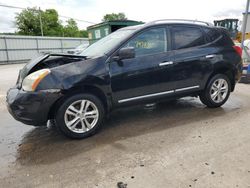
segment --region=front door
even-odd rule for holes
[[[163,83],[162,74],[163,67],[166,75],[171,72],[171,65],[168,70],[165,66],[160,66],[168,64],[166,63],[172,61],[173,56],[172,52],[168,51],[167,29],[164,27],[148,29],[138,34],[126,43],[123,47],[135,47],[135,58],[122,60],[119,62],[114,61],[110,62],[110,66],[111,86],[113,93],[113,98],[115,102],[120,103],[134,102],[147,99],[151,99],[158,96],[171,94],[174,87],[171,82],[166,83],[166,79]]]

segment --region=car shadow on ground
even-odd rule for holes
[[[190,98],[185,99],[181,99],[174,102],[168,102],[157,104],[154,109],[146,109],[142,106],[137,106],[118,110],[112,113],[109,119],[104,124],[103,128],[95,135],[86,139],[78,140],[69,139],[65,137],[59,132],[55,126],[35,128],[25,134],[18,148],[17,155],[17,162],[23,165],[51,164],[79,154],[83,154],[97,148],[107,145],[111,145],[118,141],[129,138],[160,131],[179,126],[184,126],[193,122],[201,121],[202,122],[211,121],[213,117],[226,115],[225,114],[231,111],[226,111],[222,108],[210,109],[201,104],[198,99]]]

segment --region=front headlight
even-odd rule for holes
[[[34,72],[30,74],[26,77],[25,78],[22,83],[22,89],[26,91],[35,91],[37,87],[41,80],[47,76],[50,72],[50,70],[48,69],[41,69],[41,70]]]

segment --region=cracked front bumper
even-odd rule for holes
[[[20,89],[15,88],[11,88],[7,93],[7,106],[8,110],[13,117],[17,120],[25,124],[36,126],[39,126],[46,125],[47,121],[48,121],[49,115],[50,110],[53,105],[61,96],[61,94],[57,92],[40,92],[42,91],[34,92],[27,92]]]

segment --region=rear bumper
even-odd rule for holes
[[[26,92],[22,90],[20,90],[16,88],[13,88],[8,91],[7,96],[7,106],[8,110],[13,117],[17,120],[25,124],[31,125],[38,126],[46,125],[48,118],[49,113],[52,106],[61,96],[61,94],[57,92]]]

